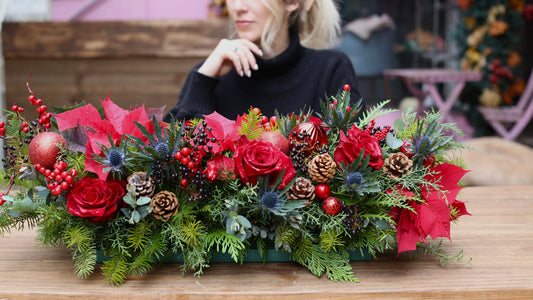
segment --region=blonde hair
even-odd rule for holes
[[[284,15],[285,14],[284,5],[293,1],[300,1],[299,8],[293,12],[289,18],[289,27],[295,27],[299,35],[300,41],[303,46],[316,49],[320,49],[332,47],[337,40],[340,33],[340,28],[341,18],[334,0],[262,0],[266,6],[270,9],[272,16],[267,22],[261,37],[261,46],[266,53],[271,53],[273,44],[282,28]],[[306,12],[304,8],[307,1],[313,1],[311,8]]]

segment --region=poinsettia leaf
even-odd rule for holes
[[[89,126],[94,128],[94,124],[102,121],[100,115],[97,110],[93,105],[89,104],[88,105],[82,106],[72,110],[66,111],[62,113],[53,115],[56,120],[59,131],[63,131],[70,128],[78,126],[78,124],[82,126]]]

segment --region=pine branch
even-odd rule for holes
[[[65,232],[64,239],[66,247],[72,249],[72,256],[75,261],[74,269],[78,277],[87,278],[93,273],[97,258],[97,252],[93,240],[91,231],[87,226],[79,225],[75,227],[67,228]]]
[[[242,262],[246,248],[240,238],[234,235],[228,233],[223,230],[217,230],[206,235],[203,248],[205,248],[208,252],[213,250],[213,247],[216,246],[216,251],[223,253],[228,253],[235,262]]]
[[[103,266],[101,268],[102,273],[104,276],[104,282],[116,286],[120,285],[125,282],[126,277],[128,273],[128,265],[126,259],[121,254],[115,254],[110,260],[103,262]]]

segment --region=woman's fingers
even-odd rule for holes
[[[258,46],[251,42],[243,39],[235,40],[231,40],[223,39],[207,59],[199,70],[199,72],[212,76],[219,77],[225,76],[230,70],[232,65],[240,76],[246,76],[251,77],[252,73],[252,70],[257,70],[258,66],[254,54],[254,53],[262,57],[262,52]]]

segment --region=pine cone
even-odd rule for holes
[[[399,178],[406,172],[412,170],[413,164],[412,160],[407,157],[403,152],[396,153],[390,154],[388,158],[384,161],[383,171],[388,174],[389,178]]]
[[[336,170],[336,164],[332,157],[328,154],[321,154],[314,157],[308,164],[308,170],[311,180],[317,183],[327,183],[334,177]]]
[[[154,196],[151,200],[152,210],[152,214],[155,218],[160,220],[163,219],[165,220],[168,219],[178,212],[179,205],[178,200],[175,194],[171,192],[167,191],[161,191]]]
[[[154,194],[155,186],[151,177],[150,176],[146,177],[146,172],[135,172],[127,178],[128,185],[127,183],[127,190],[133,190],[137,196],[142,197],[150,197]]]
[[[313,201],[315,197],[315,193],[314,192],[315,188],[310,179],[302,177],[297,177],[294,183],[291,187],[286,193],[288,200],[308,200],[304,205],[309,205]]]

